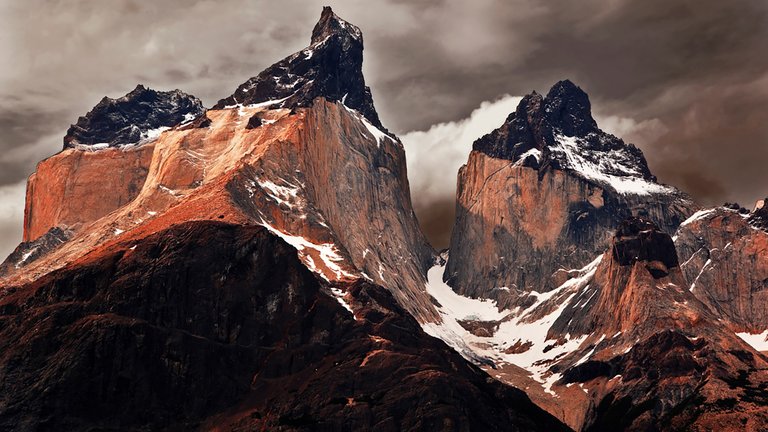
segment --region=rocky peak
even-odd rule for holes
[[[64,148],[74,148],[79,145],[112,147],[137,143],[152,136],[159,128],[169,128],[201,116],[205,111],[201,101],[197,98],[179,90],[167,91],[157,91],[138,84],[135,89],[124,96],[116,99],[105,97],[90,111],[69,128],[64,139]]]
[[[333,11],[331,7],[327,6],[323,8],[320,19],[315,26],[312,32],[312,36],[311,41],[312,45],[319,44],[329,37],[336,36],[349,38],[362,44],[362,33],[360,29],[337,16]]]
[[[535,92],[524,97],[518,106],[501,127],[482,137],[473,144],[473,149],[495,158],[515,161],[525,166],[540,170],[551,168],[569,171],[596,185],[613,189],[620,193],[643,194],[654,192],[669,193],[670,189],[656,184],[643,155],[639,149],[615,136],[600,130],[591,113],[591,106],[588,95],[570,80],[557,82],[544,97]]]
[[[578,136],[582,137],[594,132],[598,131],[597,123],[592,116],[591,111],[591,104],[588,96],[584,91],[569,80],[564,80],[557,83],[551,88],[546,97],[546,101],[545,112],[549,122],[553,128],[558,129],[564,134],[568,136]]]
[[[308,47],[274,64],[239,86],[231,96],[221,100],[213,108],[222,109],[229,106],[240,105],[266,104],[273,108],[293,108],[310,106],[316,97],[323,97],[330,101],[340,101],[346,106],[359,112],[373,125],[380,129],[384,129],[374,107],[370,89],[366,86],[362,71],[363,51],[363,39],[360,29],[338,17],[330,7],[325,7],[318,22],[313,29],[311,43]]]
[[[624,221],[619,227],[614,237],[612,252],[613,259],[621,266],[632,265],[637,262],[643,262],[654,278],[658,278],[666,276],[671,268],[680,267],[674,243],[670,236],[659,229],[657,225],[650,221],[639,217],[631,217]]]

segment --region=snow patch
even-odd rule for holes
[[[344,261],[335,245],[331,243],[315,244],[303,237],[290,235],[279,230],[268,223],[262,220],[259,224],[263,226],[276,235],[280,237],[296,249],[309,269],[323,277],[327,281],[331,281],[328,277],[322,270],[317,267],[311,254],[312,250],[321,259],[325,267],[332,272],[332,276],[337,280],[344,279],[355,279],[357,276],[348,272],[341,267],[338,263]]]
[[[712,208],[710,209],[700,210],[696,212],[683,222],[679,225],[682,227],[704,218],[713,213],[718,209]]]
[[[29,250],[23,254],[21,260],[19,261],[15,264],[15,268],[20,268],[30,257],[33,254],[38,250],[39,246],[33,248]]]
[[[441,305],[438,309],[442,319],[442,323],[427,323],[421,325],[425,332],[444,341],[469,360],[488,360],[498,364],[514,364],[531,372],[534,379],[542,384],[545,391],[554,395],[551,387],[560,378],[559,374],[550,373],[549,367],[553,361],[578,349],[588,336],[575,337],[566,334],[563,344],[547,338],[547,334],[553,323],[563,312],[573,298],[587,288],[602,258],[602,255],[580,270],[580,275],[569,280],[554,290],[545,293],[531,292],[536,298],[535,304],[513,317],[511,311],[499,311],[495,301],[468,298],[458,294],[449,286],[443,282],[444,265],[435,265],[428,272],[427,292]],[[478,321],[498,321],[498,328],[491,337],[476,336],[464,329],[458,322],[467,319]],[[570,293],[554,310],[542,317],[533,320],[532,313],[549,300],[560,294]],[[506,351],[518,344],[530,344],[529,348],[523,352]]]
[[[145,141],[157,139],[163,132],[168,130],[171,128],[166,126],[156,128],[147,130],[141,134],[141,141]]]
[[[768,351],[768,329],[763,332],[758,334],[753,334],[745,332],[740,333],[736,333],[742,340],[751,346],[758,351]]]
[[[197,116],[193,113],[188,113],[184,114],[182,122],[180,125],[186,125],[192,122]]]
[[[534,148],[527,151],[520,155],[518,161],[514,164],[518,166],[522,164],[529,156],[533,156],[536,160],[538,164],[541,160],[541,151],[535,148]]]
[[[262,188],[267,194],[271,198],[279,204],[283,204],[292,209],[296,206],[301,206],[299,195],[299,187],[283,179],[279,179],[286,185],[279,185],[269,180],[262,180],[256,179],[255,184]]]
[[[435,298],[442,305],[441,312],[454,318],[460,320],[491,321],[497,321],[506,317],[510,312],[499,312],[498,308],[495,301],[487,299],[476,299],[465,297],[454,292],[452,288],[442,281],[442,277],[444,270],[444,266],[433,266],[428,272],[428,280],[426,286],[427,292]]]
[[[349,304],[344,298],[345,293],[341,289],[334,287],[329,288],[333,294],[334,298],[346,309],[351,312],[357,321],[358,319],[353,310]]]
[[[342,106],[363,124],[372,137],[376,140],[377,144],[379,148],[383,141],[387,139],[394,142],[396,141],[393,137],[385,133],[376,127],[372,124],[361,114],[357,111],[348,107],[342,103]]]
[[[556,144],[549,147],[553,154],[564,156],[567,167],[579,173],[585,178],[610,187],[620,194],[642,195],[661,194],[673,192],[672,188],[649,181],[642,177],[642,173],[630,162],[631,156],[623,149],[596,152],[585,149],[578,138],[559,134],[554,136]],[[591,155],[588,159],[585,155]]]
[[[691,284],[689,290],[691,292],[693,292],[696,286],[696,284],[700,278],[707,268],[709,266],[713,263],[712,262],[711,257],[710,260],[709,258],[701,269],[699,273]]]

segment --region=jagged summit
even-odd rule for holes
[[[584,136],[599,131],[597,124],[591,113],[591,105],[588,95],[580,88],[569,80],[563,80],[555,84],[546,95],[544,110],[547,118],[554,128],[558,129],[567,136]]]
[[[360,29],[338,17],[330,7],[325,7],[318,22],[313,29],[310,46],[274,64],[239,86],[231,96],[221,100],[213,108],[222,109],[228,106],[262,104],[267,102],[271,106],[283,108],[305,107],[311,105],[315,98],[322,97],[330,101],[342,101],[344,105],[361,113],[371,124],[380,129],[384,129],[374,107],[370,89],[365,84],[362,68],[363,54],[363,38]]]
[[[73,148],[79,145],[111,147],[137,143],[152,136],[162,128],[169,128],[186,121],[191,121],[206,112],[201,101],[197,98],[179,90],[165,91],[157,91],[138,84],[135,89],[124,96],[116,99],[105,97],[90,111],[69,128],[64,139],[64,148]]]
[[[591,182],[613,189],[620,193],[638,194],[659,193],[670,193],[672,189],[656,183],[656,178],[651,173],[642,152],[636,147],[615,136],[600,130],[591,113],[591,106],[588,95],[568,79],[555,84],[545,97],[535,92],[524,97],[514,113],[510,114],[501,127],[482,137],[474,143],[473,149],[495,158],[517,161],[522,165],[540,169],[552,168],[571,171]]]
[[[334,35],[340,35],[345,36],[362,43],[362,32],[358,27],[342,19],[334,13],[331,7],[325,6],[322,11],[320,19],[315,26],[312,33],[311,43],[314,45],[322,42],[327,38]]]

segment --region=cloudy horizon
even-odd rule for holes
[[[768,153],[768,59],[758,53],[768,51],[768,3],[759,0],[667,2],[656,0],[640,3],[624,0],[559,1],[544,5],[529,0],[464,2],[445,0],[411,2],[389,0],[373,4],[348,1],[275,2],[238,0],[228,2],[167,0],[148,4],[127,0],[94,3],[36,0],[17,2],[0,0],[0,58],[7,67],[0,69],[0,255],[4,258],[21,239],[25,181],[38,161],[59,151],[67,127],[105,96],[120,97],[140,83],[159,90],[178,88],[201,98],[208,107],[232,92],[237,85],[289,54],[305,47],[323,4],[330,4],[337,14],[363,29],[365,41],[364,71],[383,124],[403,138],[406,148],[414,205],[429,237],[440,247],[450,229],[457,167],[465,161],[473,140],[499,126],[521,96],[534,90],[545,93],[554,82],[568,77],[589,93],[599,126],[641,147],[658,180],[681,188],[706,206],[734,200],[748,207],[768,194],[768,180],[764,168]]]

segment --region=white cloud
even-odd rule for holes
[[[652,119],[644,120],[639,122],[631,118],[621,117],[613,115],[611,116],[596,116],[597,123],[603,130],[616,136],[623,139],[626,142],[636,144],[641,148],[654,142],[669,130],[659,119]]]
[[[12,252],[21,240],[24,214],[26,181],[23,181],[16,184],[3,186],[0,187],[0,263],[4,260],[6,256]]]
[[[478,138],[501,126],[506,118],[515,108],[521,99],[520,97],[506,95],[495,101],[483,103],[466,118],[458,121],[435,124],[429,130],[408,132],[400,137],[405,147],[410,186],[414,205],[417,209],[426,208],[441,200],[453,200],[455,196],[457,172],[460,166],[466,163],[473,142]]]

